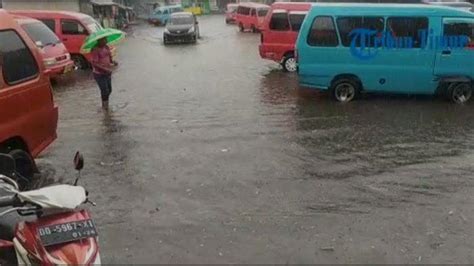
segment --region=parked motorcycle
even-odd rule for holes
[[[75,167],[79,174],[73,185],[56,185],[28,191],[21,191],[16,181],[9,177],[0,174],[0,189],[10,195],[0,198],[0,208],[10,207],[6,210],[0,209],[0,225],[5,217],[14,212],[25,218],[37,216],[29,221],[21,221],[17,223],[12,236],[4,240],[0,239],[0,259],[6,260],[9,265],[16,263],[20,265],[61,265],[65,264],[84,265],[100,264],[100,258],[96,228],[88,212],[83,209],[79,209],[80,204],[89,203],[96,205],[89,201],[86,190],[82,187],[77,185],[84,162],[82,155],[77,152],[74,161]],[[2,172],[15,171],[15,161],[11,157],[0,154],[0,167],[4,168]]]

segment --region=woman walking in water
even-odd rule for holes
[[[113,70],[113,67],[118,65],[117,62],[113,61],[111,52],[109,47],[107,44],[107,38],[103,38],[98,41],[97,46],[91,51],[92,57],[92,63],[94,79],[95,79],[99,87],[101,95],[102,102],[102,106],[103,110],[108,111],[109,107],[109,98],[112,91],[112,85],[111,78]]]

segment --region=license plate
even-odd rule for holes
[[[92,220],[88,219],[88,220],[75,221],[71,222],[42,227],[38,228],[38,232],[41,240],[44,246],[48,246],[70,242],[92,237],[96,237],[98,235],[94,224]]]
[[[66,66],[64,70],[64,74],[65,74],[72,71],[73,67],[73,65],[70,65]]]

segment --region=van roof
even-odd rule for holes
[[[239,6],[243,6],[253,8],[270,8],[270,6],[264,4],[251,2],[242,2],[244,3],[240,3]]]
[[[0,9],[0,29],[16,28],[15,27],[16,23],[17,24],[11,15],[3,9]]]
[[[272,10],[273,9],[278,9],[297,10],[303,11],[305,10],[309,10],[311,7],[311,3],[299,2],[276,2],[271,5]]]
[[[364,15],[377,15],[390,14],[416,16],[455,16],[474,17],[474,13],[458,9],[448,7],[424,4],[380,4],[358,3],[313,3],[312,6],[311,13],[321,11],[323,10],[335,15],[353,15],[357,14]]]
[[[30,15],[31,16],[32,15],[36,17],[44,17],[57,16],[65,18],[69,18],[82,19],[90,17],[91,16],[82,13],[70,11],[66,11],[46,10],[11,10],[10,13],[15,14],[26,15],[26,16]]]

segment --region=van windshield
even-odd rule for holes
[[[84,26],[85,24],[88,30],[91,34],[96,32],[102,29],[103,29],[101,25],[95,20],[92,18],[87,18],[83,20]]]
[[[169,22],[168,23],[168,24],[173,25],[186,25],[193,24],[194,20],[193,17],[187,16],[178,16],[176,17],[171,17]]]
[[[31,23],[25,24],[22,26],[23,28],[34,42],[39,44],[41,42],[41,46],[45,46],[52,45],[60,43],[60,41],[58,38],[47,26],[40,22],[34,22],[36,23]]]

